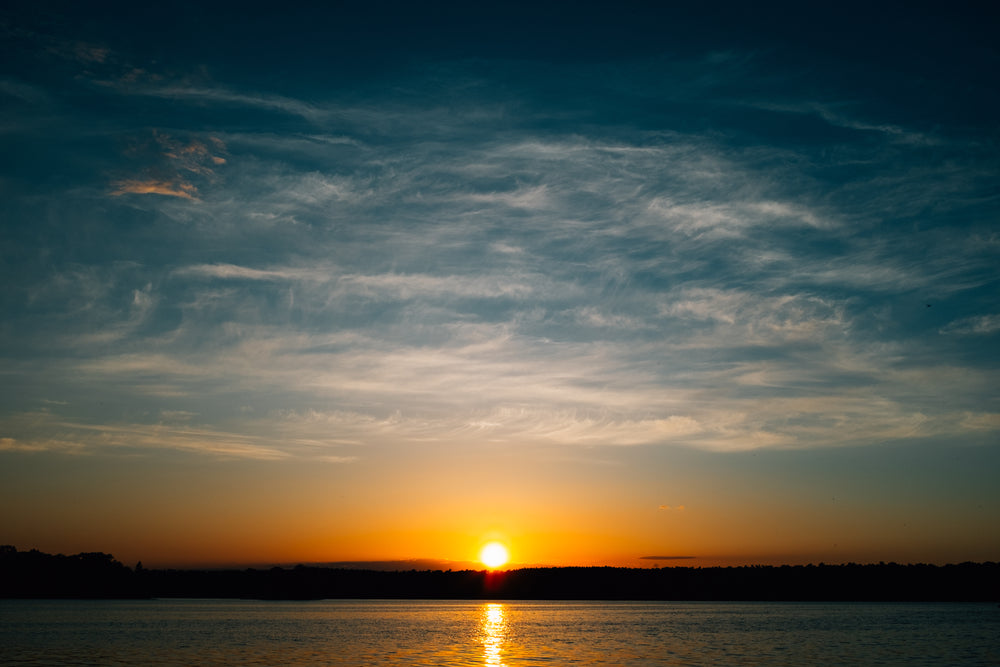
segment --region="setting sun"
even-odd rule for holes
[[[502,543],[496,542],[490,542],[482,548],[479,555],[480,561],[490,569],[498,568],[507,563],[509,556],[507,548]]]

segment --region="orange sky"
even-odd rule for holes
[[[913,509],[907,505],[869,510],[873,498],[833,497],[818,479],[770,486],[732,477],[753,455],[739,456],[728,473],[717,456],[675,451],[680,470],[652,486],[643,484],[650,472],[635,464],[616,463],[610,476],[607,462],[567,457],[567,452],[553,450],[519,458],[480,452],[479,463],[401,460],[389,465],[315,466],[292,462],[129,458],[110,461],[97,455],[43,461],[38,457],[18,462],[45,467],[47,475],[31,474],[30,466],[16,479],[5,479],[6,495],[33,499],[31,503],[4,503],[0,511],[5,539],[21,549],[36,548],[51,552],[107,551],[131,566],[140,559],[146,566],[281,563],[423,559],[469,563],[487,540],[499,540],[509,547],[512,565],[612,565],[629,566],[870,561],[931,562],[989,559],[998,545],[987,514],[956,516],[945,503]],[[641,560],[642,556],[695,556],[693,560]],[[475,476],[462,473],[476,466],[481,472]]]

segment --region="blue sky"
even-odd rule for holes
[[[803,523],[827,527],[803,544],[793,529],[773,537],[783,558],[997,559],[1000,461],[998,134],[996,16],[966,6],[918,9],[660,8],[638,5],[460,8],[339,5],[320,11],[279,8],[267,14],[182,4],[173,10],[16,4],[0,13],[3,57],[0,72],[0,193],[3,197],[0,437],[8,542],[68,551],[88,538],[62,539],[70,519],[53,507],[25,525],[39,498],[126,493],[118,474],[148,480],[167,505],[172,488],[154,470],[186,460],[208,472],[191,493],[200,497],[240,465],[259,466],[231,486],[233,498],[255,497],[268,474],[293,483],[302,470],[321,470],[348,501],[390,513],[382,478],[415,495],[477,476],[517,478],[510,493],[545,505],[554,489],[587,498],[576,517],[610,542],[622,521],[650,551],[764,559],[767,547],[677,540],[661,520],[680,506],[691,523],[698,509],[712,507],[716,533],[733,521],[774,521],[801,502]],[[88,471],[64,486],[51,471],[84,459]],[[368,550],[330,549],[329,560],[382,557]],[[462,497],[429,493],[422,517]],[[448,557],[421,537],[419,551],[384,557]],[[88,512],[85,524],[110,520],[110,500]],[[822,507],[812,493],[819,488],[850,506]],[[879,542],[909,518],[923,528]],[[525,559],[573,562],[573,555],[524,555]],[[853,552],[830,550],[854,538]],[[516,533],[505,515],[497,531]]]

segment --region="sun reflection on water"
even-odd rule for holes
[[[487,603],[483,609],[481,617],[481,634],[484,650],[484,665],[501,667],[505,664],[502,660],[502,654],[507,632],[507,623],[504,605],[500,603]]]

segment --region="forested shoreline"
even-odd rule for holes
[[[573,567],[529,568],[493,572],[482,570],[419,570],[387,571],[307,566],[213,570],[131,568],[102,552],[55,556],[35,550],[20,551],[11,546],[0,546],[0,598],[172,598],[323,599],[343,598],[577,600],[846,601],[1000,601],[1000,563],[993,562],[940,565],[898,563],[774,566],[625,568],[609,567]]]

